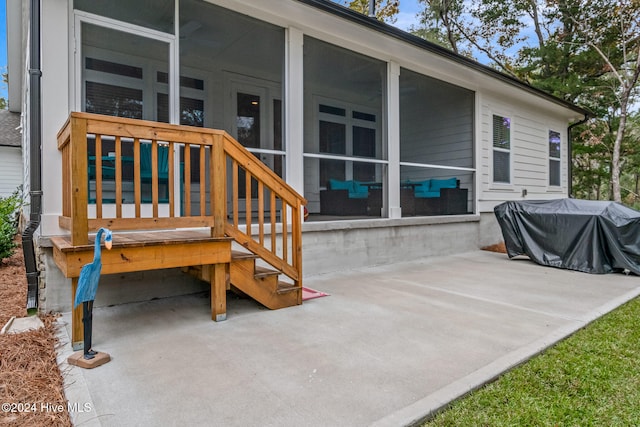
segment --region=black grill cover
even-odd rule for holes
[[[640,276],[640,213],[615,202],[568,199],[545,201],[525,201],[505,202],[495,207],[494,211],[502,231],[509,258],[521,255],[526,255],[539,264],[561,268],[599,274],[628,270]]]

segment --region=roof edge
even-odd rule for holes
[[[585,116],[593,116],[592,112],[534,87],[523,81],[466,57],[458,54],[448,49],[390,25],[329,0],[296,0],[303,3],[379,32],[463,65],[535,95],[574,111]]]

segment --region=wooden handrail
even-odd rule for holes
[[[114,230],[157,230],[181,228],[210,227],[212,237],[229,236],[301,285],[302,272],[301,223],[306,200],[281,178],[224,131],[85,113],[73,112],[58,134],[58,147],[62,154],[63,206],[59,226],[70,231],[72,245],[87,245],[88,233],[106,226]],[[180,170],[175,170],[174,153],[179,149],[185,150]],[[198,154],[200,176],[192,180],[194,166],[191,154]],[[244,204],[240,204],[239,185],[240,174],[244,175],[245,185]],[[141,169],[142,161],[150,159],[150,171]],[[142,185],[150,186],[150,197],[144,197]],[[168,156],[160,162],[160,149]],[[192,204],[200,205],[196,212],[192,212]],[[166,164],[166,170],[160,170],[159,163]],[[143,144],[148,153],[142,153]],[[107,184],[113,187],[108,192]]]
[[[232,198],[231,221],[226,223],[225,232],[231,237],[297,282],[302,278],[301,262],[302,256],[301,233],[302,210],[307,201],[302,197],[263,163],[227,134],[225,134],[225,153],[231,161],[232,167]],[[241,218],[239,207],[239,171],[245,172],[245,199],[244,232],[240,226]],[[265,238],[265,210],[268,206],[269,215],[271,239]],[[257,207],[253,209],[252,184],[255,180],[257,188]],[[256,213],[258,234],[253,236],[252,220]],[[276,234],[281,236],[279,243],[274,240]]]

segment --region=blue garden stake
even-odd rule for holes
[[[87,264],[82,267],[78,281],[74,304],[74,309],[81,303],[83,303],[84,346],[84,359],[89,360],[94,358],[97,353],[91,349],[92,325],[92,312],[93,304],[97,290],[102,267],[101,256],[101,241],[103,233],[105,234],[105,247],[110,250],[112,246],[112,232],[108,229],[104,228],[100,228],[97,233],[95,239],[94,259],[92,263]]]

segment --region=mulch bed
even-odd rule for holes
[[[483,247],[480,249],[493,252],[503,253],[505,254],[507,253],[505,244],[504,242],[500,242],[500,243],[488,246]]]
[[[50,426],[73,426],[67,409],[67,400],[64,395],[63,379],[57,363],[55,350],[58,343],[56,336],[56,316],[49,314],[39,316],[45,325],[43,329],[14,334],[0,334],[0,421],[0,425],[33,427]],[[26,295],[27,285],[22,250],[19,246],[12,257],[3,260],[0,264],[0,329],[12,316],[21,317],[26,316]]]

